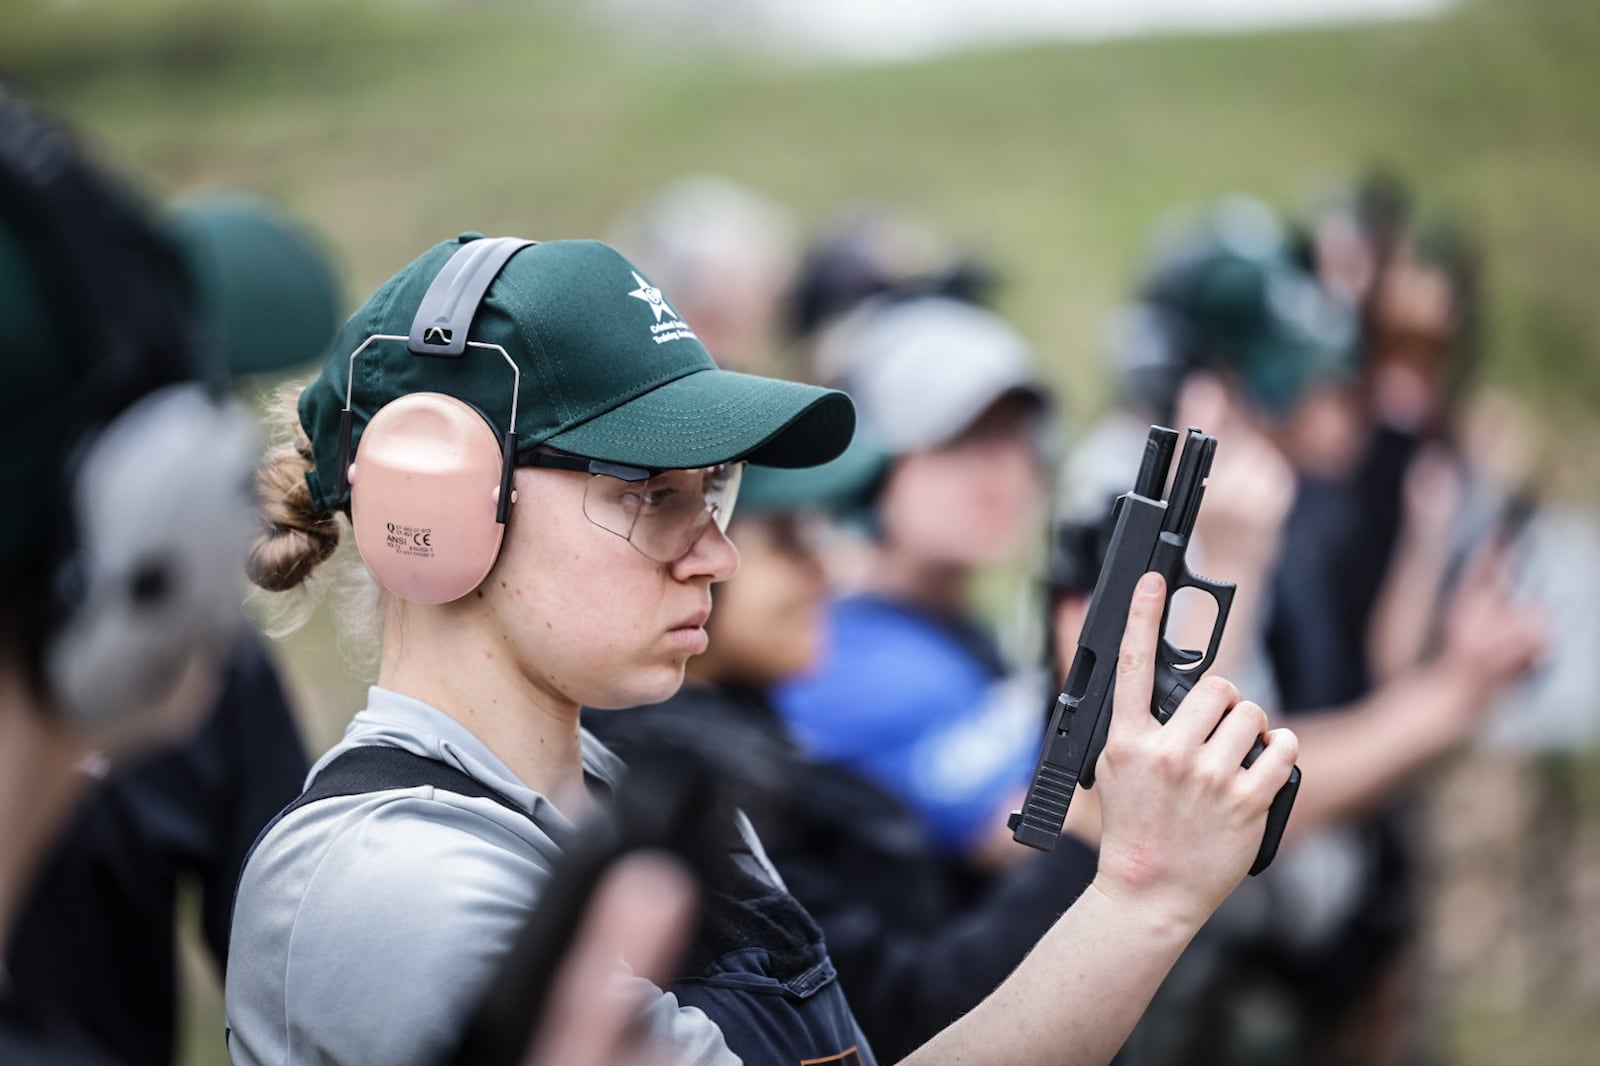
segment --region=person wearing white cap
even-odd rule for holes
[[[952,859],[1007,865],[1022,853],[1004,834],[1004,814],[1024,789],[1036,759],[1039,723],[1034,689],[1009,671],[967,602],[975,578],[986,568],[1015,556],[1037,529],[1047,483],[1045,454],[1053,404],[1025,339],[994,313],[942,296],[866,304],[836,326],[819,350],[819,362],[856,400],[863,432],[892,456],[871,515],[873,540],[865,587],[832,605],[828,646],[818,669],[778,690],[777,704],[803,743],[820,759],[853,767],[902,797],[916,810],[931,838]]]

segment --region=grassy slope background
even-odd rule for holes
[[[699,49],[694,40],[650,32],[626,40],[509,4],[333,4],[294,0],[252,5],[211,0],[153,0],[65,5],[17,2],[0,20],[0,71],[85,126],[162,193],[230,183],[269,190],[325,229],[348,264],[354,298],[427,243],[465,227],[561,237],[597,233],[618,205],[685,171],[711,170],[753,183],[817,220],[848,197],[880,198],[917,207],[993,257],[1012,281],[1004,306],[1035,339],[1080,413],[1094,409],[1104,389],[1094,343],[1104,311],[1124,288],[1151,221],[1173,205],[1236,189],[1292,206],[1313,188],[1380,160],[1417,184],[1427,208],[1467,218],[1482,236],[1490,263],[1491,376],[1513,384],[1559,420],[1600,413],[1600,305],[1589,294],[1600,267],[1600,132],[1592,103],[1600,97],[1600,7],[1582,0],[1472,0],[1443,21],[1342,29],[1034,47],[883,68],[811,68]]]
[[[1488,376],[1518,391],[1551,427],[1592,448],[1600,409],[1600,302],[1592,294],[1600,269],[1600,6],[1586,0],[1469,0],[1446,19],[1416,24],[1023,48],[881,68],[824,68],[711,50],[647,24],[627,39],[563,18],[548,5],[188,0],[57,3],[11,0],[0,13],[0,75],[68,116],[161,195],[236,184],[267,191],[322,228],[345,263],[352,302],[426,244],[464,228],[557,237],[596,234],[619,205],[686,171],[716,171],[755,185],[818,221],[847,199],[883,199],[921,210],[1000,265],[1010,280],[1002,306],[1034,340],[1077,415],[1089,416],[1103,400],[1106,380],[1095,349],[1103,314],[1124,290],[1152,220],[1174,205],[1237,189],[1292,207],[1312,189],[1379,160],[1415,183],[1427,208],[1464,217],[1477,229],[1489,258]],[[1495,1062],[1521,1047],[1521,1061],[1558,1062],[1599,1037],[1593,1024],[1555,1004],[1521,1017],[1457,1016],[1456,1062]],[[358,696],[321,620],[288,643],[286,657],[318,751],[334,739]],[[189,1061],[218,1062],[214,1000],[201,999]],[[1584,462],[1576,484],[1585,495],[1600,493],[1600,464]]]

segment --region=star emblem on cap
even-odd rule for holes
[[[664,313],[676,319],[681,318],[677,314],[665,300],[660,290],[653,286],[634,270],[630,272],[639,287],[626,294],[648,304],[653,312],[655,321],[659,323]]]

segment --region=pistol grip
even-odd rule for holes
[[[1252,876],[1258,875],[1271,864],[1279,848],[1301,781],[1301,770],[1295,766],[1284,784],[1275,795],[1269,809],[1262,842],[1255,859],[1249,871]],[[1253,764],[1266,746],[1259,737],[1242,763],[1247,768]]]

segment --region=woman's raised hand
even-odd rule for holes
[[[1112,719],[1096,773],[1103,813],[1100,866],[1094,886],[1110,897],[1146,909],[1151,917],[1198,926],[1243,878],[1261,846],[1268,807],[1289,775],[1299,750],[1296,736],[1285,728],[1268,732],[1265,712],[1256,704],[1242,699],[1234,684],[1215,675],[1198,682],[1164,727],[1150,713],[1155,660],[1164,602],[1164,581],[1154,573],[1144,575],[1135,591],[1118,660]],[[1240,765],[1257,738],[1265,737],[1266,749],[1249,769]]]

